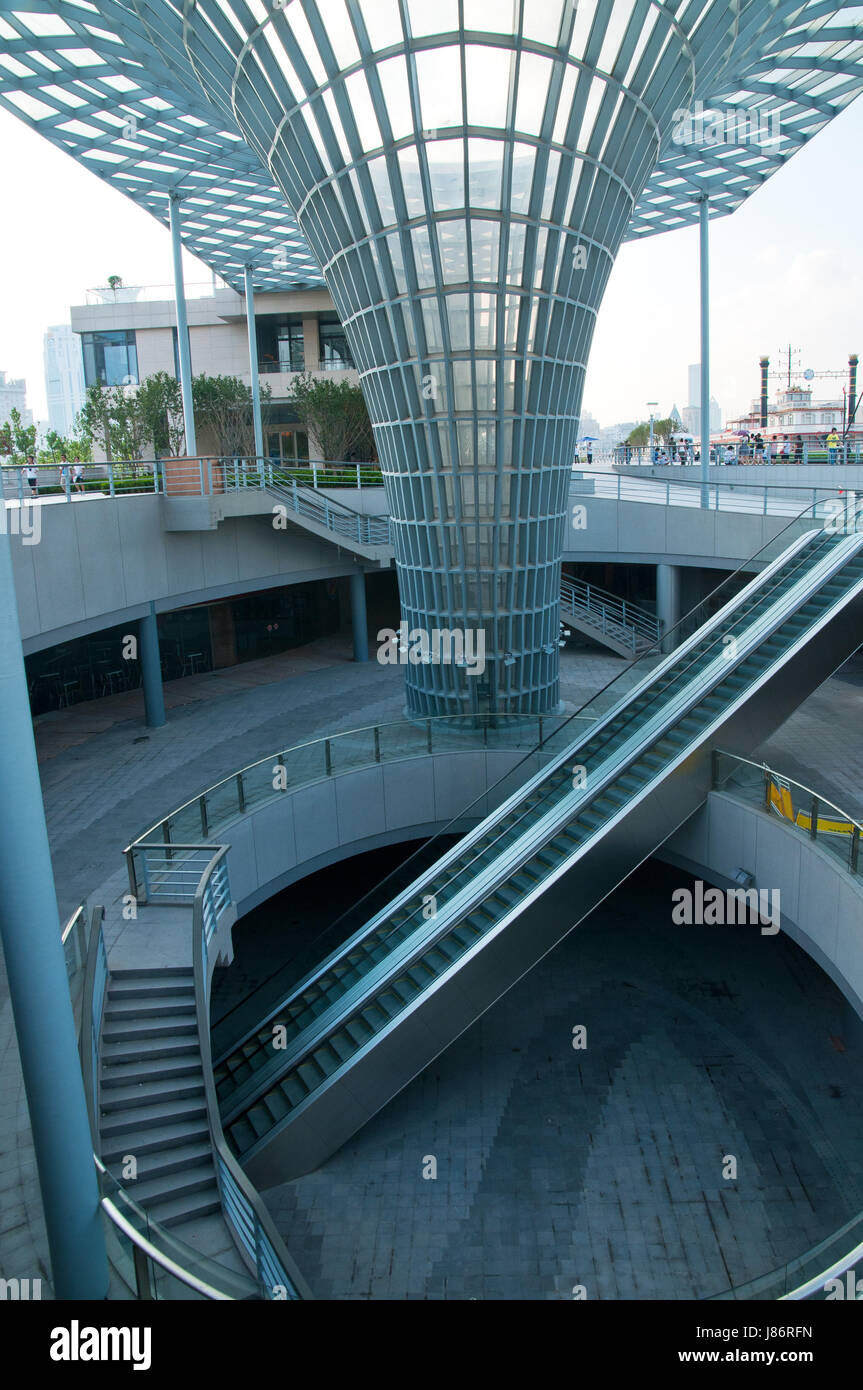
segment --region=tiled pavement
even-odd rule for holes
[[[192,678],[169,691],[170,719],[164,730],[144,731],[136,707],[140,694],[71,709],[41,722],[39,732],[43,784],[60,907],[63,918],[118,867],[123,845],[150,822],[216,779],[280,746],[327,732],[402,717],[402,687],[399,669],[350,663],[345,643],[334,639],[277,659],[283,664]],[[4,1274],[47,1279],[46,1251],[29,1129],[5,979],[0,961],[0,1234]],[[851,681],[834,679],[769,742],[769,755],[780,767],[819,787],[835,787],[850,811],[863,806],[863,697],[856,674]],[[464,1055],[465,1038],[444,1058],[465,1057],[461,1101],[434,1084],[432,1095],[461,1132],[460,1168],[465,1205],[476,1176],[476,1156],[490,1150],[502,1115],[525,1084],[524,1077],[482,1078]],[[564,697],[577,704],[622,667],[619,659],[596,652],[563,653]],[[446,1262],[429,1274],[420,1244],[408,1264],[416,1297],[422,1280],[430,1297],[445,1294]],[[404,1189],[403,1207],[432,1224],[431,1196],[418,1197],[412,1177]],[[530,1034],[542,1051],[545,1012],[531,1012]],[[384,1263],[388,1257],[387,1210],[376,1229]],[[346,1246],[352,1238],[334,1221],[325,1240]],[[429,1235],[429,1247],[445,1247],[444,1233],[437,1229]],[[407,1092],[373,1124],[380,1124],[406,1102]],[[380,1292],[387,1279],[378,1271],[372,1293]],[[474,1249],[481,1235],[481,1223],[470,1230]],[[329,1183],[332,1164],[314,1182]],[[559,1278],[569,1279],[571,1260],[559,1270]],[[388,1160],[394,1173],[401,1160],[396,1152]],[[335,1266],[328,1265],[323,1280],[336,1278]],[[633,1043],[631,1065],[637,1065],[639,1044]],[[489,1031],[491,1014],[475,1027]],[[376,1218],[362,1217],[368,1234]],[[619,1078],[608,1097],[618,1095]],[[421,1190],[441,1190],[428,1182]]]
[[[671,927],[668,907],[680,874],[654,863],[643,868],[320,1170],[265,1194],[281,1230],[317,1296],[341,1298],[571,1298],[579,1285],[588,1298],[700,1298],[763,1274],[829,1234],[863,1206],[863,1028],[834,987],[791,942],[740,929],[733,941],[716,929]],[[587,1048],[572,1049],[572,1028],[587,1027]],[[737,1160],[737,1179],[723,1179],[723,1160]],[[422,1177],[429,1157],[437,1160],[437,1179]],[[829,1039],[839,1035],[847,1050],[837,1052]]]

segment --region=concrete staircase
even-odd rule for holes
[[[165,1227],[179,1226],[221,1210],[209,1136],[191,967],[165,969],[112,971],[105,1002],[100,1079],[100,1133],[103,1163],[148,1214]],[[123,1176],[124,1160],[131,1155],[137,1160],[137,1180]]]

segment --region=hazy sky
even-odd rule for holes
[[[802,367],[843,371],[849,351],[863,352],[863,272],[861,268],[863,101],[857,101],[732,216],[711,223],[711,388],[727,417],[745,408],[759,389],[759,357],[766,353],[778,367],[778,349],[789,343],[802,350]],[[129,285],[169,284],[171,276],[169,235],[150,216],[8,114],[0,110],[0,167],[4,192],[2,314],[0,318],[0,369],[27,379],[29,403],[39,417],[46,413],[41,337],[48,326],[69,321],[69,305],[84,302],[84,292],[116,273]],[[687,366],[699,360],[698,232],[688,229],[622,247],[599,316],[583,404],[603,425],[647,417],[646,401],[658,400],[661,412],[687,403]],[[208,268],[186,256],[187,282],[209,281]],[[815,382],[817,396],[841,395],[841,381]]]

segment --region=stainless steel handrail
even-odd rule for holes
[[[209,938],[204,917],[204,897],[213,875],[225,861],[229,847],[222,845],[216,850],[202,875],[195,899],[192,920],[195,1003],[209,1129],[223,1213],[232,1228],[239,1247],[254,1270],[258,1285],[265,1297],[279,1298],[274,1285],[268,1281],[274,1271],[279,1277],[277,1287],[284,1290],[284,1297],[307,1300],[313,1296],[284,1245],[272,1220],[257,1192],[227,1147],[223,1132],[213,1076],[210,1036],[208,948]],[[245,1204],[245,1214],[252,1222],[252,1241],[234,1216],[234,1196],[225,1192],[225,1174]]]

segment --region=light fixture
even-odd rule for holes
[[[512,652],[508,651],[504,653],[503,661],[505,666],[509,667],[516,664],[516,659]]]

